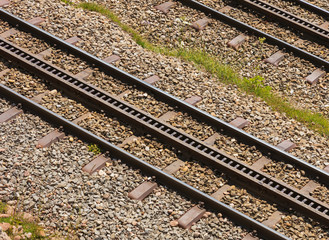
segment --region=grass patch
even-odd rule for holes
[[[164,46],[157,46],[151,43],[128,25],[122,23],[118,16],[104,6],[91,2],[84,2],[74,5],[77,8],[97,12],[107,17],[114,22],[126,32],[130,34],[136,43],[142,47],[153,52],[175,57],[181,58],[187,61],[192,62],[217,77],[219,81],[228,84],[234,84],[238,86],[238,88],[250,94],[252,94],[263,99],[272,109],[282,113],[285,113],[288,117],[293,118],[319,133],[323,136],[329,137],[329,120],[320,114],[318,113],[314,113],[309,110],[295,108],[290,102],[274,93],[270,87],[264,85],[264,80],[261,76],[256,76],[252,78],[241,78],[230,66],[220,63],[217,58],[201,50],[196,50],[181,48],[170,49]],[[61,0],[63,2],[72,5],[71,1]],[[260,39],[261,44],[266,39]]]
[[[91,152],[92,152],[96,155],[100,154],[102,151],[98,146],[97,144],[89,144],[88,147],[88,151]]]
[[[6,209],[6,204],[0,201],[0,213],[5,213]]]
[[[60,0],[66,4],[70,5],[74,5],[73,4],[71,1],[67,0]]]
[[[22,218],[22,213],[15,213],[13,216],[0,218],[0,222],[3,223],[8,223],[13,226],[17,226],[15,227],[21,226],[23,230],[23,234],[25,233],[30,233],[32,234],[30,239],[44,239],[46,238],[42,236],[43,230],[43,228],[39,226],[36,222],[31,222],[26,220]],[[2,202],[0,202],[0,213],[5,213],[6,208],[6,204]],[[9,228],[6,232],[10,237],[14,237],[13,229]],[[23,235],[22,234],[18,234],[21,235]]]
[[[13,217],[4,218],[0,218],[1,223],[2,222],[5,222],[10,224],[13,226],[22,226],[24,234],[30,232],[32,235],[30,239],[45,239],[45,237],[41,236],[40,233],[43,229],[35,223],[26,221],[17,216],[13,216]],[[13,231],[12,229],[9,229],[5,232],[9,235],[7,236],[14,236]]]

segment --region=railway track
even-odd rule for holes
[[[298,34],[277,25],[272,25],[256,16],[250,16],[241,8],[235,9],[221,1],[204,1],[204,4],[196,1],[181,1],[187,7],[181,6],[180,1],[166,9],[167,15],[153,7],[162,5],[156,1],[148,5],[140,4],[142,14],[135,10],[121,11],[118,7],[112,6],[123,18],[125,13],[134,12],[138,21],[133,22],[125,19],[132,26],[140,31],[151,41],[157,43],[165,41],[168,46],[178,48],[182,47],[201,48],[218,57],[220,62],[233,64],[242,76],[248,77],[257,75],[264,76],[266,85],[270,86],[280,95],[287,96],[301,108],[308,108],[314,111],[319,112],[326,116],[328,115],[328,101],[326,93],[328,77],[325,70],[328,61],[327,47],[319,45]],[[208,14],[221,21],[213,20],[200,31],[196,32],[190,26],[202,19]],[[238,51],[234,54],[231,48],[226,46],[227,43],[236,44]],[[326,20],[322,18],[316,22],[321,25]],[[167,41],[163,35],[169,35],[172,41]],[[190,6],[198,11],[189,13]],[[169,27],[161,28],[162,24]],[[313,102],[315,97],[318,103]],[[113,4],[109,0],[107,4]],[[277,66],[271,66],[271,62]],[[240,22],[233,18],[239,19],[240,18]],[[261,42],[262,37],[265,43]],[[261,60],[266,60],[266,64]]]
[[[283,24],[287,25],[309,34],[309,36],[315,39],[321,39],[323,44],[327,44],[328,42],[329,30],[327,30],[327,24],[320,26],[304,19],[272,4],[263,1],[251,0],[252,1],[246,0],[242,0],[241,3],[264,14],[265,15],[279,21]],[[329,12],[327,12],[328,16],[329,16]]]
[[[122,101],[118,98],[110,95],[102,90],[96,88],[71,74],[64,71],[55,66],[45,62],[42,58],[33,56],[25,52],[4,39],[2,39],[2,52],[10,59],[18,62],[28,69],[52,81],[55,86],[65,86],[70,88],[70,91],[66,93],[75,97],[77,93],[90,103],[95,99],[94,95],[101,100],[97,104],[93,102],[94,108],[101,106],[114,111],[132,125],[141,126],[142,132],[147,132],[152,133],[159,138],[172,144],[179,148],[184,153],[189,152],[188,157],[198,158],[198,160],[204,160],[204,162],[229,173],[229,175],[236,174],[234,168],[235,168],[245,173],[245,179],[249,181],[253,178],[257,181],[260,180],[277,190],[271,190],[271,194],[275,194],[280,198],[290,201],[293,206],[301,207],[310,213],[313,217],[318,215],[309,206],[324,213],[318,220],[322,220],[326,223],[327,221],[325,205],[312,198],[308,197],[284,184],[276,181],[270,178],[265,174],[258,171],[213,148],[206,145],[201,141],[188,135],[145,113]],[[326,182],[327,173],[315,168],[309,164],[304,164],[305,171],[316,171],[321,181],[322,178]],[[280,196],[284,192],[288,197],[291,190],[290,195],[297,199],[300,203],[296,203],[289,198]],[[212,206],[213,198],[209,198],[203,196],[202,201]],[[66,47],[71,46],[59,39],[54,39]],[[276,154],[288,156],[290,155],[271,147],[277,151]],[[181,101],[179,101],[183,106],[193,108]],[[237,132],[244,133],[235,128],[230,128]],[[176,140],[167,135],[176,135]],[[112,67],[102,61],[103,66]],[[36,31],[31,24],[26,24],[28,26]],[[89,55],[89,57],[97,62],[98,60]],[[74,83],[68,85],[64,82],[69,82]],[[124,114],[124,112],[130,113],[131,116]],[[261,228],[265,233],[268,229]],[[158,175],[151,171],[151,175]],[[42,32],[50,38],[49,34]],[[298,162],[303,166],[302,160]],[[74,50],[78,52],[77,48],[73,47]],[[239,182],[239,185],[244,185],[244,183]],[[145,124],[150,122],[152,126]],[[208,141],[214,141],[214,137]],[[227,128],[231,125],[225,124]],[[211,159],[215,157],[218,160]],[[278,188],[281,194],[277,192]],[[103,146],[104,142],[99,145]],[[119,72],[123,75],[123,71]],[[220,161],[224,163],[220,165]],[[308,205],[303,207],[305,203]],[[262,189],[262,184],[259,185]],[[152,86],[146,85],[150,88]],[[270,145],[264,144],[270,147]]]
[[[58,232],[60,237],[68,237],[72,239],[94,238],[101,237],[106,240],[113,236],[120,237],[134,237],[157,236],[171,238],[179,236],[192,236],[200,233],[211,237],[213,231],[224,236],[234,236],[240,238],[244,231],[223,218],[218,217],[214,214],[205,218],[192,228],[193,232],[187,232],[183,229],[178,228],[171,232],[168,219],[172,220],[178,215],[188,210],[194,205],[175,193],[159,186],[151,196],[144,200],[142,205],[136,205],[136,201],[129,199],[126,191],[138,185],[145,180],[145,176],[121,163],[115,160],[107,162],[105,167],[97,174],[90,176],[81,172],[81,168],[95,157],[93,153],[88,152],[88,146],[73,136],[67,136],[47,148],[36,148],[36,143],[50,132],[56,130],[57,124],[51,125],[38,117],[24,110],[24,113],[8,122],[0,124],[1,132],[1,147],[0,160],[2,173],[1,178],[0,195],[1,201],[9,202],[19,209],[23,208],[35,212],[39,212],[39,216],[46,229],[47,236],[52,237],[54,232]],[[0,98],[0,112],[10,110],[10,104]],[[213,222],[222,224],[216,226],[209,226]],[[77,224],[77,227],[67,228],[71,224]],[[164,234],[156,230],[164,228]],[[45,98],[42,102],[49,102]],[[13,157],[13,152],[18,157]],[[129,231],[124,230],[129,227]]]
[[[328,76],[325,70],[322,66],[326,65],[327,49],[324,45],[319,47],[305,37],[298,36],[292,31],[288,33],[284,28],[270,25],[265,21],[254,16],[250,17],[240,9],[228,9],[223,1],[207,1],[203,3],[218,12],[217,18],[221,21],[213,20],[200,31],[195,31],[190,25],[207,16],[199,10],[194,10],[190,14],[191,8],[183,5],[178,1],[176,5],[172,5],[167,15],[153,7],[159,6],[160,2],[134,4],[143,10],[135,12],[134,8],[120,11],[120,6],[116,6],[110,0],[106,2],[120,15],[132,26],[140,31],[146,38],[155,43],[165,42],[167,46],[178,48],[201,48],[219,58],[219,62],[232,64],[241,75],[248,78],[259,75],[265,78],[264,83],[280,95],[288,98],[301,109],[306,108],[327,116],[329,103],[326,96]],[[269,37],[261,34],[252,34],[253,30],[242,24],[231,23],[230,17],[235,15],[247,16],[240,20],[254,22],[254,29],[265,32],[267,27],[277,34],[285,34],[282,38],[277,35],[277,41],[271,42]],[[235,52],[226,44],[232,41],[239,45],[239,49]],[[132,21],[123,16],[132,12],[137,21]],[[313,61],[312,53],[316,58],[322,58],[321,62]],[[322,18],[315,23],[321,24],[325,21]],[[266,59],[278,66],[263,62]],[[168,34],[170,41],[163,37]],[[204,11],[208,14],[212,11],[208,9]]]
[[[299,48],[295,44],[291,44],[280,36],[275,38],[276,32],[282,32],[279,27],[275,28],[270,32],[266,32],[266,28],[258,29],[261,25],[261,21],[255,17],[251,15],[245,15],[242,10],[236,8],[234,9],[227,9],[224,14],[219,10],[223,7],[216,7],[213,8],[194,0],[183,0],[182,3],[201,11],[212,16],[217,19],[222,21],[240,30],[249,32],[259,37],[264,37],[268,42],[272,44],[280,47],[292,52],[297,56],[304,58],[327,69],[328,64],[326,59],[327,55],[319,56],[314,55],[306,50]],[[312,25],[315,31],[319,30],[318,34],[319,33],[324,31],[324,35],[328,31],[303,20],[303,23]],[[279,10],[273,6],[266,3],[268,7],[275,10],[270,12],[273,14]],[[286,16],[291,13],[282,10],[281,12]],[[296,15],[295,19],[298,20],[300,25],[302,21]],[[287,19],[279,18],[287,24],[288,24]],[[296,36],[296,43],[300,38],[300,36]],[[263,6],[266,2],[258,2]],[[298,28],[293,22],[289,23]],[[239,19],[238,17],[239,15],[243,16]],[[223,6],[223,1],[222,3],[218,5]],[[291,36],[295,33],[291,32]],[[306,28],[303,29],[306,31]],[[280,15],[279,13],[276,15]]]
[[[316,0],[318,1],[312,1],[312,2],[314,5],[327,11],[329,10],[329,6],[328,3],[323,2]],[[300,0],[297,2],[305,2],[305,4],[303,3],[299,3],[304,5],[308,4],[306,2],[308,1]],[[310,3],[310,2],[311,1],[307,2]]]
[[[180,181],[170,175],[147,163],[118,148],[107,141],[87,131],[73,123],[46,109],[41,106],[6,87],[1,85],[2,94],[11,99],[15,99],[30,111],[33,111],[49,120],[57,122],[57,125],[63,126],[65,130],[74,133],[82,139],[85,139],[89,142],[96,143],[104,149],[111,152],[111,157],[119,158],[144,171],[152,176],[156,176],[158,181],[168,183],[174,188],[178,187],[183,192],[193,195],[195,199],[205,202],[206,204],[210,203],[211,208],[215,209],[219,207],[223,212],[226,212],[225,207],[227,207],[218,201]],[[259,225],[259,223],[238,212],[233,209],[232,213],[237,219],[237,221],[246,221],[252,225]],[[276,239],[286,239],[279,235],[272,230],[266,228],[260,225],[262,228],[267,229],[264,236],[273,237]],[[200,200],[196,198],[201,197]]]
[[[270,145],[240,130],[225,122],[221,121],[217,118],[198,109],[185,101],[176,98],[171,95],[164,92],[145,81],[141,80],[114,67],[108,63],[97,58],[77,48],[68,42],[52,36],[53,35],[47,33],[28,23],[15,18],[15,23],[17,24],[19,20],[24,26],[26,28],[41,34],[40,37],[51,38],[54,43],[65,48],[83,59],[85,58],[98,65],[111,76],[120,78],[121,81],[131,81],[131,83],[138,85],[155,94],[158,98],[168,102],[169,103],[173,103],[177,106],[185,110],[195,118],[200,120],[213,126],[229,136],[233,137],[237,137],[240,141],[244,141],[249,144],[257,146],[264,155],[270,154],[273,159],[282,159],[286,158],[286,161],[297,165],[302,164],[301,167],[308,170],[313,169],[312,165],[306,166],[304,162],[282,151],[278,151],[276,147]],[[320,179],[323,176],[327,177],[328,173],[321,174],[317,172]],[[4,53],[10,53],[10,51],[4,50]],[[24,59],[23,61],[27,63]]]
[[[315,3],[313,0],[313,4],[307,1],[301,0],[293,1],[287,0],[289,1],[284,1],[282,2],[284,7],[284,9],[291,11],[289,12],[294,12],[294,9],[291,7],[298,5],[302,7],[298,13],[303,15],[303,18],[308,18],[307,14],[308,15],[310,15],[310,12],[312,12],[311,14],[312,16],[312,13],[322,17],[325,19],[328,19],[329,15],[329,11],[327,9],[320,6],[319,7],[319,3]],[[271,1],[267,1],[270,2],[271,4]],[[316,18],[316,16],[313,17]],[[304,13],[305,10],[305,15]]]
[[[328,18],[329,16],[329,11],[325,8],[327,7],[323,7],[317,6],[320,4],[321,6],[321,3],[317,3],[313,4],[309,2],[303,0],[300,0],[296,1],[296,3],[306,8],[307,9],[311,10],[323,16],[324,17]],[[294,0],[293,2],[295,2]]]

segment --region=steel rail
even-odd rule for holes
[[[120,159],[135,168],[141,169],[142,171],[150,176],[155,176],[159,182],[171,189],[197,202],[203,202],[205,206],[217,212],[220,212],[227,216],[236,223],[249,229],[256,230],[260,236],[266,239],[270,239],[285,240],[290,239],[285,236],[264,225],[257,221],[234,209],[191,186],[166,173],[154,166],[136,157],[102,138],[99,137],[94,134],[51,111],[45,108],[39,104],[23,96],[0,83],[0,95],[12,101],[22,105],[22,107],[42,117],[46,121],[50,122],[55,125],[63,127],[63,130],[69,132],[86,141],[97,144],[103,149],[110,152],[111,157]]]
[[[326,172],[280,149],[233,126],[226,122],[221,120],[198,108],[191,105],[180,99],[169,94],[118,68],[94,56],[75,46],[70,44],[59,38],[35,26],[0,8],[0,18],[14,25],[20,26],[23,31],[31,32],[65,50],[93,64],[110,75],[120,80],[142,88],[153,93],[156,97],[161,99],[167,103],[178,107],[190,114],[192,116],[214,127],[223,133],[229,136],[234,137],[240,142],[250,145],[256,146],[265,156],[269,156],[273,159],[279,161],[284,161],[295,165],[312,174],[317,179],[328,186],[329,173]],[[321,65],[326,66],[329,70],[329,63],[322,59],[314,55],[308,53],[271,36],[225,15],[193,0],[181,0],[181,2],[188,3],[193,7],[212,15],[221,20],[226,20],[230,23],[245,30],[249,30],[259,35],[265,37],[270,41],[288,49],[296,51],[305,57],[307,56],[313,58]]]
[[[282,9],[266,2],[258,0],[239,0],[241,3],[262,13],[266,16],[277,20],[282,23],[289,25],[295,28],[308,34],[311,38],[316,39],[320,41],[325,45],[329,45],[329,30],[319,27],[319,26],[308,21]]]
[[[265,37],[267,42],[272,43],[270,44],[276,45],[293,53],[298,56],[307,60],[318,66],[322,67],[328,71],[329,71],[329,62],[317,56],[299,48],[284,41],[262,31],[247,24],[237,20],[208,6],[197,1],[193,0],[177,0],[190,7],[203,12],[212,16],[213,17],[241,30],[242,31],[246,31],[251,33],[259,37]]]
[[[134,84],[153,93],[156,96],[170,104],[177,106],[194,117],[213,126],[222,132],[222,133],[235,138],[239,141],[249,145],[255,145],[265,156],[269,156],[273,159],[279,161],[284,161],[295,165],[312,174],[317,179],[327,185],[328,185],[329,173],[326,172],[288,153],[233,126],[199,109],[178,98],[171,95],[135,77],[128,73],[121,70],[90,54],[39,28],[0,8],[0,18],[4,19],[12,24],[22,27],[24,31],[29,31],[50,42],[76,55],[100,68],[108,74],[130,84]],[[244,28],[246,30],[250,28],[248,25],[238,22],[234,19],[223,14],[193,0],[186,0],[182,2],[194,3],[191,6],[212,14],[216,17],[223,20],[227,20],[234,25]],[[263,33],[256,29],[252,28],[262,36],[266,37],[270,40],[277,41],[285,46],[286,43],[267,34]],[[294,49],[296,49],[307,55],[310,54],[295,47],[290,45]],[[320,59],[322,63],[324,60],[313,55],[315,58]],[[329,70],[329,62],[326,62],[327,66]]]
[[[306,1],[302,0],[287,0],[295,3],[296,3],[306,8],[307,9],[312,11],[316,13],[329,20],[329,11],[325,9],[319,7]]]
[[[290,206],[325,224],[329,224],[329,207],[314,198],[303,195],[301,192],[280,181],[274,179],[265,173],[254,169],[217,149],[209,146],[203,142],[183,132],[143,111],[136,108],[122,100],[82,80],[77,78],[40,58],[36,57],[11,43],[5,40],[0,37],[0,52],[5,58],[18,63],[27,69],[46,79],[49,82],[58,87],[67,94],[96,108],[102,110],[116,116],[134,126],[154,136],[179,149],[207,165],[217,169],[227,174],[236,183],[243,186],[255,194],[260,195],[269,200],[280,204],[285,207]]]

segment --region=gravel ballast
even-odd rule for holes
[[[196,72],[189,64],[169,58],[166,58],[143,50],[131,41],[127,35],[119,31],[117,26],[105,20],[105,18],[94,13],[86,12],[89,17],[94,20],[93,33],[89,35],[85,32],[90,31],[90,21],[86,22],[86,16],[80,19],[85,25],[84,32],[81,28],[74,28],[73,26],[77,19],[74,15],[81,16],[83,11],[75,8],[71,23],[65,17],[63,21],[68,30],[67,32],[60,31],[58,28],[59,17],[50,16],[49,26],[44,26],[48,31],[53,32],[57,26],[56,36],[57,35],[63,38],[67,38],[73,35],[72,31],[80,30],[75,33],[85,41],[80,45],[91,52],[104,57],[115,51],[120,52],[121,61],[118,63],[119,67],[142,78],[145,78],[155,73],[161,78],[157,86],[181,98],[185,98],[186,94],[191,95],[201,95],[205,98],[202,103],[198,104],[198,107],[211,113],[226,121],[230,121],[239,116],[244,117],[252,122],[245,130],[250,132],[264,140],[275,145],[284,139],[289,138],[297,143],[298,148],[293,151],[293,154],[298,153],[297,156],[313,164],[322,168],[327,161],[324,157],[328,155],[328,145],[327,141],[304,127],[299,123],[286,117],[281,114],[271,112],[270,108],[260,101],[238,91],[235,87],[229,86],[226,87],[218,83],[210,76],[201,72]],[[51,8],[51,4],[47,2],[43,9],[38,9],[41,15],[46,9]],[[66,6],[59,9],[62,14],[70,15]],[[110,29],[112,34],[105,32],[104,26]],[[149,8],[157,3],[147,4]],[[278,76],[278,74],[272,72],[273,77]],[[93,50],[87,47],[93,44]],[[96,32],[97,26],[101,30]],[[156,12],[151,14],[161,15]],[[270,66],[269,71],[274,70]],[[314,144],[316,145],[317,150],[315,151]],[[121,42],[114,42],[114,39]],[[156,65],[161,62],[161,66]],[[129,64],[133,62],[138,64]],[[174,16],[167,15],[171,18]],[[111,40],[111,44],[107,43]],[[161,73],[163,69],[165,73]],[[322,151],[321,155],[318,151]],[[232,107],[232,102],[235,103]],[[98,22],[95,20],[99,18]],[[130,46],[128,50],[127,45]],[[164,17],[168,16],[160,15]]]
[[[0,194],[2,200],[7,200],[19,199],[18,206],[24,210],[33,211],[41,220],[41,224],[51,231],[55,230],[61,236],[65,235],[71,239],[75,236],[81,239],[95,239],[99,236],[103,239],[124,238],[140,239],[151,238],[164,239],[203,238],[216,239],[220,237],[227,239],[241,239],[246,233],[240,228],[233,225],[225,218],[220,215],[211,214],[208,218],[203,219],[192,227],[192,231],[186,231],[180,228],[174,228],[170,226],[169,222],[177,218],[191,207],[191,203],[165,188],[160,187],[142,202],[135,202],[127,197],[128,192],[146,179],[136,171],[119,162],[110,162],[107,167],[98,173],[91,176],[81,171],[82,166],[94,158],[93,154],[87,151],[86,144],[76,140],[71,141],[69,136],[45,149],[35,149],[35,142],[53,128],[33,115],[25,114],[7,124],[1,124],[1,144],[6,150],[0,153],[0,162],[1,168],[5,174],[1,176],[1,182],[5,187]]]
[[[50,45],[43,41],[35,37],[28,33],[19,31],[19,32],[7,38],[8,40],[17,45],[18,45],[23,48],[30,49],[28,50],[34,54],[37,54],[51,47],[50,46]]]
[[[225,194],[222,200],[224,203],[232,207],[257,220],[261,222],[267,219],[271,214],[277,210],[277,207],[268,203],[267,202],[256,197],[249,193],[244,189],[238,188],[233,185]]]
[[[7,31],[10,27],[10,26],[7,22],[0,20],[0,31],[2,32]]]
[[[218,57],[220,62],[230,64],[241,76],[249,78],[259,75],[265,78],[265,84],[271,86],[276,93],[288,97],[294,104],[300,108],[308,108],[314,111],[320,112],[328,116],[329,100],[326,93],[328,86],[329,75],[327,75],[317,84],[311,86],[305,81],[305,77],[312,73],[317,67],[307,61],[294,56],[291,54],[287,54],[284,60],[280,63],[278,67],[267,64],[262,61],[276,52],[279,48],[260,41],[257,37],[250,36],[246,43],[237,51],[232,49],[227,46],[227,42],[242,33],[243,33],[217,20],[213,19],[208,27],[203,30],[198,32],[191,28],[190,24],[206,16],[204,14],[193,9],[186,7],[179,2],[166,15],[161,12],[154,9],[154,6],[163,3],[157,0],[151,1],[130,1],[129,6],[123,1],[98,0],[97,3],[101,4],[118,14],[122,21],[138,31],[146,38],[156,44],[179,48],[193,48],[205,50]],[[281,33],[287,42],[291,43],[300,38],[292,32],[284,29],[278,30],[278,26],[271,27],[264,20],[260,20],[256,17],[237,9],[233,10],[228,13],[241,18],[244,16],[243,20],[259,24],[256,26],[262,30],[271,28],[276,35]],[[314,54],[327,58],[328,54],[328,50],[311,41],[306,40],[298,46]],[[224,6],[223,1],[206,1],[205,3],[218,9]]]
[[[322,17],[311,11],[306,9],[301,5],[298,4],[298,2],[282,0],[278,1],[272,0],[267,0],[263,1],[266,2],[280,8],[284,10],[300,17],[307,20],[308,21],[313,23],[319,25],[325,22],[326,20]]]
[[[194,163],[188,163],[183,167],[180,170],[175,176],[193,186],[209,194],[213,193],[227,182],[221,175],[196,162]],[[174,152],[166,147],[150,139],[144,138],[140,141],[135,141],[124,148],[135,155],[161,168],[166,166],[178,159]],[[93,113],[93,116],[83,121],[83,125],[99,135],[108,139],[118,143],[119,138],[122,143],[122,139],[126,138],[133,133],[124,126],[121,127],[116,121],[96,113]],[[52,110],[72,120],[82,114],[78,112],[86,113],[86,109],[74,101],[61,96],[61,94],[56,91],[52,90],[52,93],[43,98],[44,102],[43,105]],[[231,199],[227,197],[223,201],[233,207],[234,207],[252,217],[258,219],[260,215],[256,213],[254,205],[243,203],[241,207],[236,203],[242,203],[236,199],[238,195]],[[269,216],[272,212],[270,207],[264,207],[266,214],[261,214],[262,221]],[[257,200],[252,200],[251,196],[245,195],[247,203],[252,202],[257,204]],[[51,155],[53,156],[57,155],[62,156],[60,152],[53,151]],[[62,182],[58,185],[60,186],[68,184]],[[104,169],[99,174],[104,176]],[[61,160],[56,164],[61,165]],[[63,228],[68,231],[71,229]],[[112,124],[116,124],[115,128]],[[241,193],[245,193],[245,191],[241,191]],[[265,201],[260,200],[264,204]],[[276,169],[275,164],[273,169]],[[60,226],[53,226],[57,228]],[[161,151],[158,149],[164,149]],[[64,207],[62,204],[60,207]]]
[[[286,139],[291,139],[298,145],[293,154],[313,164],[322,168],[328,163],[326,156],[328,156],[328,143],[326,139],[309,130],[299,123],[273,111],[261,101],[238,91],[235,87],[218,84],[216,80],[208,74],[198,70],[190,64],[185,63],[180,60],[165,57],[148,52],[142,49],[133,42],[128,35],[124,33],[114,24],[108,21],[103,17],[96,14],[66,7],[61,3],[54,3],[41,1],[40,5],[34,6],[30,1],[26,1],[26,6],[35,10],[36,16],[49,15],[47,24],[42,27],[66,38],[77,35],[84,40],[79,46],[101,57],[105,57],[113,53],[120,55],[121,60],[115,65],[143,79],[154,74],[158,75],[160,79],[157,86],[183,99],[192,95],[202,95],[203,101],[197,106],[227,121],[231,121],[237,116],[243,116],[252,122],[245,130],[275,145]],[[28,13],[23,9],[19,10],[12,6],[12,10],[27,17]],[[210,135],[206,132],[202,132],[197,136],[204,139]],[[155,115],[163,113],[152,110]],[[200,124],[201,129],[209,127]],[[58,9],[49,14],[50,9]],[[150,98],[145,103],[155,101]],[[186,129],[186,123],[180,126]],[[108,84],[104,81],[103,86],[114,84]],[[65,31],[61,28],[65,24]],[[112,88],[117,89],[115,83]],[[238,149],[233,147],[232,151]],[[134,103],[134,97],[131,102]]]

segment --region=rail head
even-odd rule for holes
[[[302,18],[298,16],[266,2],[259,0],[240,0],[238,1],[253,9],[259,12],[264,14],[265,16],[270,17],[277,20],[284,24],[289,25],[303,32],[307,33],[309,37],[317,41],[319,41],[325,45],[329,45],[329,30],[322,28],[317,25]]]
[[[132,125],[144,130],[156,137],[181,150],[209,166],[219,170],[226,174],[234,181],[251,191],[266,198],[268,194],[274,197],[275,201],[285,207],[288,205],[301,210],[305,213],[325,224],[329,223],[329,209],[320,202],[297,192],[291,187],[274,179],[266,174],[254,169],[232,157],[226,154],[183,132],[143,111],[91,84],[86,82],[32,54],[5,40],[0,37],[0,53],[7,58],[18,63],[25,68],[44,78],[49,82],[58,87],[70,96],[92,106],[116,116]]]
[[[300,57],[312,62],[312,63],[329,71],[329,62],[317,56],[299,48],[284,41],[262,31],[258,29],[240,21],[235,19],[204,4],[194,0],[177,0],[184,4],[195,9],[203,12],[210,15],[214,18],[222,21],[242,31],[246,31],[259,37],[265,37],[267,42],[271,43],[271,44],[279,46],[281,48],[291,52]]]
[[[329,11],[313,4],[304,0],[288,0],[288,1],[296,3],[303,7],[316,13],[320,15],[328,20],[329,20]]]
[[[234,209],[193,187],[164,172],[158,168],[138,158],[98,136],[49,110],[37,103],[25,97],[0,83],[0,96],[8,99],[11,101],[22,105],[22,108],[26,109],[41,116],[44,120],[52,123],[58,126],[62,126],[64,130],[69,132],[84,140],[85,141],[98,144],[103,149],[110,152],[111,156],[122,160],[131,166],[142,170],[142,171],[150,176],[155,176],[159,182],[171,189],[197,202],[203,202],[208,208],[226,215],[235,222],[249,229],[257,231],[260,237],[265,239],[284,240],[288,240],[289,238],[274,230],[257,221]]]
[[[75,46],[70,44],[59,38],[0,8],[0,18],[1,18],[10,23],[21,27],[23,31],[29,31],[46,40],[89,62],[94,64],[102,70],[106,72],[110,75],[128,83],[136,85],[151,92],[168,103],[177,106],[193,116],[194,117],[211,125],[226,135],[237,138],[238,141],[243,142],[247,144],[256,146],[265,156],[270,156],[273,160],[283,161],[294,164],[318,177],[316,178],[325,184],[329,184],[329,173],[326,172],[288,153],[283,151],[272,145],[235,127],[224,121],[219,119],[200,109],[191,105],[180,99],[160,89],[155,87],[136,77],[118,68]],[[179,0],[182,2],[190,5],[216,17],[222,20],[227,21],[245,29],[249,29],[261,35],[274,40],[285,45],[286,43],[269,35],[236,20],[222,13],[212,9],[205,5],[193,0]],[[291,45],[290,46],[291,48],[300,51],[305,54],[310,54]],[[312,56],[323,61],[325,61],[313,55]],[[329,62],[326,62],[328,68],[329,70]]]

